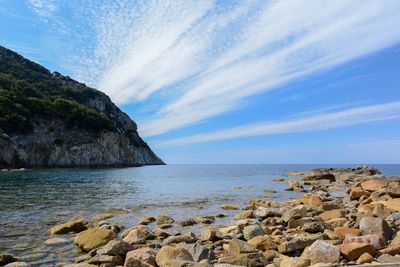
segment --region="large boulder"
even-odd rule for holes
[[[338,247],[331,244],[325,241],[319,240],[317,240],[309,247],[305,249],[302,255],[302,258],[305,258],[310,260],[311,264],[324,263],[339,263],[340,259],[340,250]]]
[[[88,229],[92,227],[88,222],[88,221],[84,219],[85,218],[80,215],[78,215],[66,222],[55,226],[49,229],[48,232],[51,234],[59,234],[78,233]]]
[[[390,240],[394,234],[393,230],[388,224],[386,220],[381,218],[368,217],[364,217],[360,220],[359,227],[364,235],[368,235],[375,234],[385,236],[386,240]]]
[[[116,234],[112,231],[106,229],[100,228],[93,228],[84,231],[80,233],[75,237],[74,242],[81,250],[87,252],[91,250],[102,246],[106,244],[110,241],[116,238]]]

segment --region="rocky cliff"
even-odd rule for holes
[[[126,114],[113,104],[109,97],[103,93],[58,73],[52,73],[41,66],[24,58],[12,51],[0,46],[0,168],[33,167],[68,167],[91,166],[134,166],[163,164],[162,160],[157,156],[141,138],[138,133],[136,123]]]

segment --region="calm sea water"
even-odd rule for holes
[[[216,224],[228,223],[236,212],[223,211],[218,207],[222,204],[232,204],[245,205],[248,199],[268,197],[269,199],[284,200],[298,195],[284,191],[285,184],[270,181],[291,171],[305,171],[321,167],[349,167],[345,165],[168,165],[136,168],[106,169],[72,169],[38,170],[11,173],[7,172],[0,173],[0,253],[8,252],[36,266],[51,266],[59,262],[72,262],[79,252],[73,245],[73,235],[62,236],[70,241],[57,247],[45,245],[45,241],[52,237],[47,234],[48,228],[71,218],[80,213],[90,220],[93,215],[105,212],[112,212],[116,215],[108,221],[127,227],[134,226],[143,215],[169,214],[176,219],[186,218],[196,215],[211,215],[217,213],[225,213],[229,216],[224,219],[217,219]],[[400,175],[400,165],[374,165],[387,175]],[[266,196],[263,191],[267,188],[273,188],[279,192]],[[198,226],[185,229],[196,231]],[[242,189],[234,189],[238,185]]]

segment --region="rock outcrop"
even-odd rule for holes
[[[43,167],[119,166],[136,166],[164,164],[141,138],[138,133],[136,123],[132,120],[113,103],[107,95],[58,73],[52,73],[39,65],[26,59],[10,50],[0,46],[0,107],[0,161],[0,168]],[[65,106],[65,111],[59,109]]]

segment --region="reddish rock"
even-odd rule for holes
[[[361,230],[359,229],[353,228],[341,227],[338,227],[334,228],[334,233],[338,234],[344,237],[349,236],[360,236],[361,234]]]
[[[374,255],[375,253],[375,249],[373,245],[366,243],[350,243],[348,244],[344,244],[340,246],[341,253],[349,260],[357,260],[361,255],[365,253],[369,253],[370,255]]]
[[[361,198],[362,197],[368,197],[372,194],[369,191],[363,190],[359,188],[354,188],[350,190],[349,198],[352,200],[357,200]]]
[[[387,182],[385,181],[380,180],[376,179],[370,179],[372,180],[368,180],[361,183],[361,186],[363,190],[372,191],[381,191],[385,190],[387,186]]]
[[[383,236],[379,235],[375,235],[355,236],[348,236],[350,235],[346,236],[343,242],[343,244],[354,243],[368,243],[374,246],[375,249],[377,250],[381,249],[385,247],[385,239]]]

